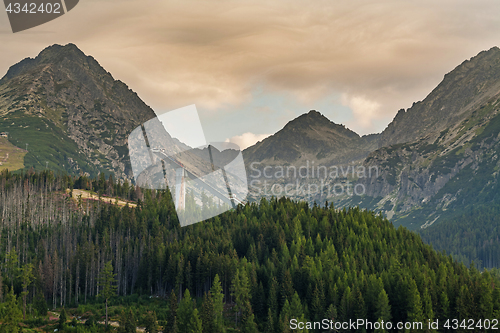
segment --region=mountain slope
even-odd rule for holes
[[[282,130],[258,143],[244,150],[245,161],[247,165],[255,162],[277,165],[290,164],[300,166],[309,161],[316,161],[323,163],[342,165],[360,160],[377,148],[377,135],[366,136],[362,137],[342,125],[335,124],[318,112],[313,110],[296,118],[288,123]]]
[[[480,106],[484,104],[500,92],[500,50],[497,46],[487,51],[480,52],[477,56],[465,61],[449,73],[445,75],[443,80],[423,101],[415,103],[408,111],[400,110],[394,119],[381,134],[379,147],[385,147],[395,144],[415,141],[430,134],[435,136],[445,129],[458,123],[467,117]]]
[[[474,205],[491,205],[500,200],[500,185],[498,177],[500,169],[500,50],[494,47],[464,62],[446,75],[442,82],[421,102],[416,103],[407,111],[401,110],[381,134],[361,138],[354,133],[314,114],[303,115],[290,123],[281,131],[245,151],[248,161],[262,161],[261,169],[268,165],[285,164],[305,165],[304,160],[328,167],[344,163],[350,172],[339,172],[337,177],[326,177],[325,187],[306,196],[291,191],[289,196],[299,199],[320,202],[327,200],[339,207],[356,205],[384,213],[396,224],[402,224],[413,229],[428,227],[438,222],[455,218]],[[337,184],[342,187],[359,185],[359,195],[343,191],[336,193],[329,190]],[[308,188],[309,184],[322,185],[321,179],[297,179]],[[267,179],[267,190],[275,184],[291,184],[290,180],[284,181]],[[371,174],[357,173],[358,167],[363,170],[377,170]],[[327,157],[314,156],[321,151],[327,151]],[[304,121],[309,118],[315,118],[318,122]],[[266,196],[280,195],[267,191]]]
[[[99,172],[113,173],[120,178],[130,178],[131,174],[127,145],[127,135],[137,126],[155,116],[153,111],[132,91],[122,82],[114,79],[111,74],[104,70],[94,58],[87,56],[72,43],[65,46],[54,45],[45,49],[34,59],[27,58],[10,68],[7,73],[0,81],[0,130],[9,132],[9,141],[23,149],[28,142],[28,153],[25,158],[25,167],[45,168],[47,160],[51,169],[73,173],[84,172],[94,175]]]
[[[365,159],[364,167],[378,167],[380,176],[360,180],[366,189],[364,198],[344,198],[337,203],[342,205],[371,203],[367,207],[383,211],[396,223],[412,228],[426,228],[437,222],[452,219],[461,215],[475,205],[492,205],[500,199],[500,184],[498,180],[500,144],[500,50],[495,47],[465,62],[447,75],[441,84],[421,103],[405,113],[400,112],[393,121],[382,134],[380,144],[391,142],[401,142],[378,149]],[[403,142],[422,132],[416,141]],[[436,119],[431,125],[427,125],[430,119]],[[415,132],[410,131],[409,127],[415,128]],[[421,118],[420,122],[415,120]]]

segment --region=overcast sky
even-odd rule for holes
[[[0,13],[0,76],[13,64],[26,57],[34,57],[48,45],[74,43],[85,53],[91,55],[117,79],[122,80],[156,111],[163,112],[196,104],[208,142],[230,139],[244,147],[280,129],[290,120],[312,109],[316,109],[334,122],[344,124],[361,135],[382,131],[401,108],[409,108],[413,102],[421,100],[441,81],[444,75],[465,60],[500,43],[500,0],[381,1],[287,0],[81,0],[78,6],[64,16],[38,27],[15,34],[11,32],[6,13]]]

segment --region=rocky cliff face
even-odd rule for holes
[[[316,162],[316,165],[343,165],[357,172],[340,172],[338,177],[324,179],[326,185],[344,187],[351,186],[351,193],[333,194],[323,189],[306,196],[292,192],[291,196],[300,199],[319,202],[329,201],[338,206],[356,205],[384,213],[397,224],[403,224],[411,228],[427,227],[438,220],[461,212],[476,203],[486,204],[499,199],[500,187],[498,176],[500,168],[498,157],[500,153],[500,49],[495,47],[464,62],[445,76],[442,82],[422,101],[416,103],[408,110],[400,110],[394,119],[381,134],[361,137],[349,130],[334,124],[318,114],[310,113],[296,119],[275,135],[245,150],[247,161],[261,161],[263,166],[281,164],[304,165],[304,159]],[[301,185],[320,184],[321,179],[300,179]],[[290,180],[280,181],[268,179],[268,190],[275,184],[283,185]],[[358,184],[362,190],[358,196],[353,192],[352,186]],[[376,170],[376,172],[358,174],[357,170]],[[276,193],[268,192],[268,197]]]
[[[104,70],[94,58],[87,56],[72,43],[65,46],[54,45],[45,49],[34,59],[26,59],[11,67],[0,81],[0,130],[10,132],[10,141],[23,148],[27,142],[29,152],[25,160],[25,167],[44,168],[49,161],[49,168],[72,173],[85,172],[95,174],[101,171],[114,174],[120,178],[131,178],[131,173],[127,145],[127,136],[135,127],[154,117],[154,112],[132,91],[123,83],[113,78],[111,74]]]
[[[379,197],[378,208],[398,222],[410,227],[427,226],[442,218],[458,212],[477,203],[486,204],[494,201],[500,191],[498,175],[500,164],[498,157],[500,150],[500,93],[473,111],[469,117],[441,132],[436,139],[433,133],[415,142],[395,145],[380,149],[370,155],[364,162],[366,166],[379,166],[380,172],[378,179],[373,178],[363,180],[367,190],[366,195],[372,197]]]
[[[444,217],[458,214],[481,197],[481,203],[487,203],[497,196],[484,194],[500,192],[498,178],[500,143],[500,50],[496,47],[481,53],[462,64],[445,76],[444,80],[421,102],[417,103],[407,111],[401,110],[381,135],[379,143],[380,148],[370,154],[362,163],[366,168],[377,167],[379,171],[378,177],[365,178],[358,181],[365,186],[364,198],[343,198],[337,202],[342,204],[369,203],[369,208],[382,211],[396,223],[401,223],[411,228],[426,227]]]

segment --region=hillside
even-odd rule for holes
[[[0,170],[8,170],[13,171],[24,168],[24,157],[27,153],[26,150],[17,147],[11,144],[6,137],[0,137]]]
[[[61,190],[64,186],[88,183],[86,178],[75,179],[54,176],[50,171],[40,174],[10,175],[3,172],[0,178],[0,209],[9,219],[1,220],[0,266],[5,285],[21,285],[14,262],[24,269],[32,262],[34,279],[29,295],[36,295],[51,306],[70,308],[80,304],[79,313],[92,309],[95,315],[103,315],[102,300],[96,296],[100,272],[111,264],[111,273],[116,272],[117,297],[112,300],[111,305],[131,304],[131,299],[140,302],[142,314],[147,303],[138,297],[157,299],[149,303],[167,332],[174,332],[177,325],[180,332],[187,332],[191,322],[197,322],[207,330],[213,325],[242,332],[286,332],[292,318],[305,322],[325,319],[342,322],[355,318],[364,318],[374,323],[380,320],[393,323],[409,321],[427,323],[428,319],[439,320],[442,333],[447,319],[492,319],[500,316],[500,286],[490,273],[467,268],[423,243],[418,235],[403,228],[396,228],[382,216],[356,208],[339,210],[280,199],[245,205],[204,222],[180,229],[169,193],[145,191],[137,208],[98,204],[78,208],[63,197],[44,203],[48,195]],[[132,193],[121,185],[100,178],[94,183],[127,197]],[[194,303],[200,315],[186,315],[187,308],[193,310]],[[26,225],[22,222],[25,216],[34,215]],[[475,326],[474,332],[486,331],[481,327]],[[412,332],[423,332],[424,328],[413,328]],[[203,295],[211,289],[211,296]],[[97,304],[89,308],[87,302]],[[81,325],[80,330],[91,330]],[[220,311],[213,310],[216,303]]]
[[[101,171],[122,178],[130,178],[132,174],[128,155],[127,138],[131,131],[140,124],[154,117],[154,112],[132,91],[123,83],[113,78],[94,58],[87,56],[72,43],[65,46],[54,45],[47,48],[34,58],[28,58],[11,67],[0,81],[0,131],[9,132],[9,140],[15,145],[23,148],[28,144],[28,153],[23,160],[25,168],[45,169],[47,161],[52,170],[74,174],[85,172],[94,175]]]

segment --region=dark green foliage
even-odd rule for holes
[[[3,322],[0,326],[0,333],[15,333],[20,332],[19,324],[22,320],[22,312],[19,307],[15,294],[12,288],[9,293],[5,297],[5,303],[0,305],[0,322]]]
[[[64,328],[66,324],[67,318],[67,314],[65,309],[63,308],[60,313],[58,324],[58,326],[60,330],[64,329]]]
[[[464,214],[447,219],[421,231],[420,233],[424,241],[432,244],[435,249],[439,251],[445,250],[456,259],[461,261],[468,265],[474,262],[479,269],[485,268],[500,267],[500,244],[498,240],[500,236],[500,205],[496,204],[487,207],[481,206],[467,210]]]
[[[130,308],[128,311],[122,311],[120,318],[118,333],[136,333],[137,321],[133,312]],[[147,327],[150,329],[153,327]],[[147,331],[149,332],[147,333],[153,333],[151,332]]]
[[[46,316],[48,311],[48,306],[44,296],[40,291],[35,298],[33,302],[34,309],[36,310],[39,316]]]
[[[106,311],[106,327],[108,324],[108,302],[110,298],[116,295],[117,288],[115,285],[115,278],[116,274],[114,274],[113,269],[112,261],[108,261],[106,264],[99,277],[99,281],[98,285],[101,289],[101,294],[105,301]]]
[[[35,288],[48,296],[52,303],[70,305],[78,291],[80,305],[97,294],[97,263],[101,263],[100,272],[112,286],[116,282],[118,298],[111,298],[111,302],[134,302],[140,308],[156,297],[168,296],[168,308],[157,308],[158,321],[167,322],[162,331],[173,333],[212,331],[218,333],[232,329],[242,332],[284,332],[290,318],[347,320],[362,316],[374,321],[390,319],[394,322],[431,317],[441,320],[449,318],[482,318],[500,312],[499,285],[496,273],[482,274],[435,251],[423,242],[419,235],[401,227],[397,229],[382,216],[356,208],[337,210],[332,207],[311,206],[284,199],[264,200],[238,207],[210,220],[183,228],[179,227],[169,192],[142,190],[143,199],[136,209],[91,203],[82,210],[63,198],[57,199],[57,184],[69,184],[71,179],[52,176],[48,173],[14,176],[3,173],[0,177],[0,185],[7,194],[9,186],[32,200],[37,197],[37,184],[44,184],[48,195],[66,215],[56,215],[47,208],[42,213],[52,218],[50,225],[18,223],[22,226],[14,230],[19,237],[10,237],[11,252],[7,247],[7,237],[14,227],[1,226],[0,262],[7,281],[22,291],[21,281],[13,271],[27,262],[34,263]],[[44,283],[42,277],[52,272],[57,276],[55,290],[52,279]],[[94,314],[102,316],[105,310],[102,302]],[[106,284],[100,283],[99,292],[103,295]],[[66,281],[62,295],[59,280]],[[111,186],[106,179],[99,187]],[[61,261],[68,267],[61,271]],[[27,200],[24,209],[34,202]],[[55,251],[65,247],[68,251]],[[19,265],[11,264],[20,259]]]
[[[177,314],[177,303],[178,301],[174,290],[172,292],[169,298],[169,314],[168,316],[166,328],[168,332],[178,333]]]
[[[177,312],[178,314],[178,325],[179,333],[202,333],[202,323],[200,318],[198,309],[196,308],[192,298],[191,297],[189,290],[185,290],[184,297],[181,301]]]
[[[159,328],[157,319],[156,312],[152,311],[154,312],[148,312],[145,318],[145,331],[148,333],[158,333]]]

